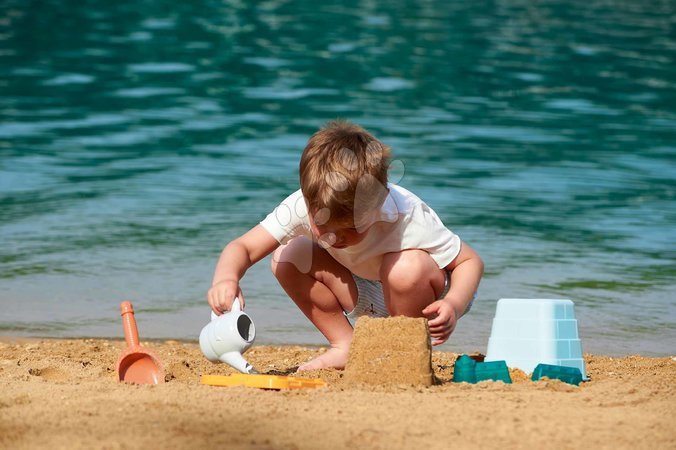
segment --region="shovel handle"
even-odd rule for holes
[[[123,324],[125,339],[128,347],[134,348],[139,346],[139,339],[137,325],[135,319],[133,307],[130,301],[123,301],[120,305],[121,313]]]

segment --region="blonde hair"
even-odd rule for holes
[[[380,207],[388,193],[387,184],[387,173],[390,157],[390,148],[384,145],[362,127],[343,120],[330,121],[310,138],[303,152],[300,162],[300,185],[310,213],[315,214],[322,211],[327,221],[338,222],[350,220],[355,224],[360,216]]]

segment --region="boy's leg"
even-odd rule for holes
[[[401,315],[412,317],[423,317],[422,310],[427,306],[439,298],[443,291],[445,282],[445,274],[426,251],[415,249],[385,254],[381,265],[380,274],[386,306],[392,316]]]
[[[332,367],[343,368],[346,363],[353,330],[343,311],[351,311],[357,303],[357,288],[349,270],[340,264],[318,245],[306,237],[298,237],[276,250],[272,259],[272,271],[288,295],[328,340],[331,348],[326,352],[313,360],[300,366],[298,370],[309,370]]]

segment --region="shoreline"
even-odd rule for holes
[[[26,336],[6,335],[0,334],[0,343],[13,343],[46,341],[96,340],[114,342],[124,342],[125,338],[121,336],[107,337],[103,336]],[[653,353],[609,352],[585,352],[585,355],[596,355],[614,358],[633,357],[658,358],[676,358],[676,353],[665,353],[657,352]],[[319,350],[328,347],[328,343],[324,344],[320,343],[295,343],[283,344],[273,341],[266,342],[257,340],[251,348],[262,347],[300,347]],[[176,342],[184,344],[194,344],[198,346],[199,340],[195,338],[151,337],[142,337],[140,342],[145,343],[159,344]],[[482,348],[476,348],[466,353],[472,354],[485,354],[485,344]],[[439,350],[433,347],[432,352],[438,351],[444,353],[461,354],[464,353],[445,349]]]
[[[203,357],[196,343],[173,340],[141,342],[158,355],[164,366],[168,382],[157,386],[135,386],[117,382],[115,362],[126,346],[123,339],[63,339],[15,338],[4,336],[0,338],[0,381],[5,386],[0,392],[0,446],[10,448],[70,448],[211,448],[224,445],[236,449],[314,449],[320,441],[323,448],[405,449],[410,448],[494,448],[540,446],[563,448],[595,447],[668,448],[676,445],[676,431],[671,423],[676,411],[676,361],[674,357],[612,356],[584,354],[590,380],[577,387],[553,379],[534,382],[512,370],[513,383],[483,382],[474,385],[450,382],[456,353],[432,351],[432,368],[439,383],[429,387],[402,385],[367,386],[345,382],[342,371],[326,369],[302,373],[303,377],[324,379],[329,387],[292,391],[272,391],[241,387],[227,388],[201,385],[198,378],[203,374],[223,375],[235,372],[224,364],[212,364]],[[262,373],[299,376],[294,373],[299,364],[324,350],[307,346],[259,346],[252,347],[244,356]]]

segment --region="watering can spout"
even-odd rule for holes
[[[249,374],[256,373],[252,366],[247,362],[239,352],[233,351],[222,354],[219,358],[219,360],[229,365],[243,373]]]

